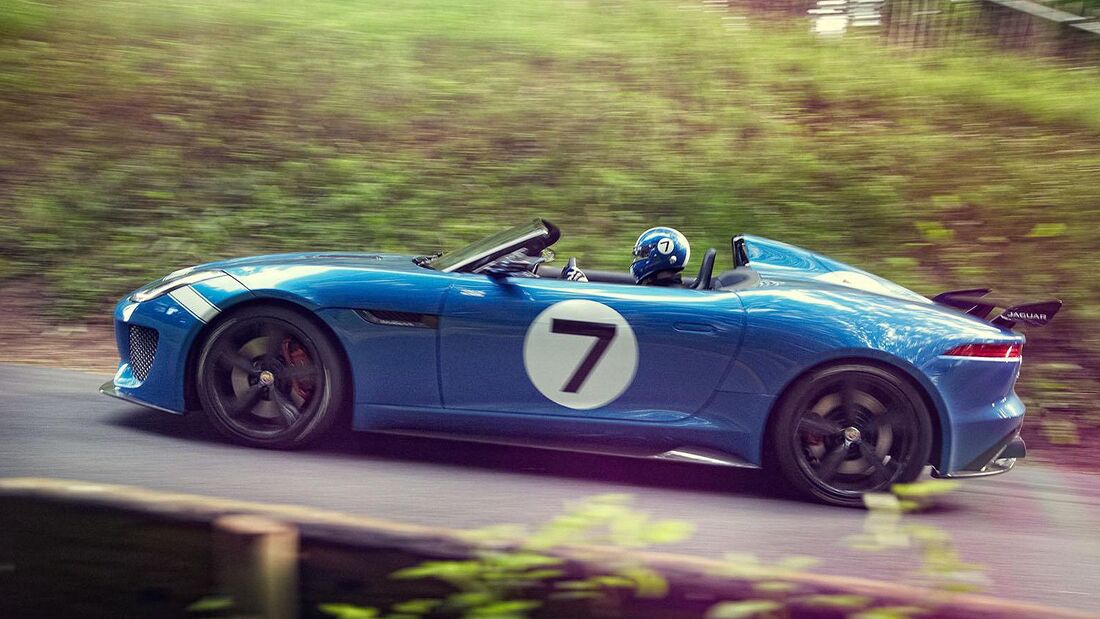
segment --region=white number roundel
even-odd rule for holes
[[[635,335],[628,322],[612,307],[590,300],[567,300],[552,305],[541,312],[528,328],[524,343],[524,363],[527,374],[533,385],[550,400],[568,408],[583,410],[598,408],[616,399],[630,386],[636,372],[638,351]]]
[[[660,253],[665,255],[669,254],[673,251],[674,245],[673,240],[669,238],[663,238],[657,242],[657,249]]]

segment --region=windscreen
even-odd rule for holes
[[[426,262],[425,265],[437,270],[446,272],[457,271],[477,264],[478,262],[511,252],[532,240],[542,236],[548,236],[549,232],[543,220],[536,219],[528,223],[508,229],[484,238],[458,249],[447,252]]]

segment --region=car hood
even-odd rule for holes
[[[840,287],[925,304],[932,304],[931,300],[891,281],[868,272],[805,249],[770,239],[743,234],[750,266],[761,276],[762,285],[781,285],[785,283],[811,284],[826,287]]]

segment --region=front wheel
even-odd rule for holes
[[[212,424],[220,431],[237,442],[257,447],[286,448],[298,447],[318,437],[332,426],[343,403],[345,382],[340,356],[326,334],[309,320],[295,312],[277,307],[257,307],[245,309],[230,316],[217,326],[205,341],[197,363],[197,390],[203,408]]]
[[[803,494],[831,504],[849,506],[861,506],[864,493],[887,491],[893,484],[912,481],[918,477],[930,455],[933,431],[928,408],[920,394],[909,382],[891,372],[877,366],[852,364],[832,366],[815,371],[794,385],[780,403],[769,437],[774,458],[773,463],[794,488]]]

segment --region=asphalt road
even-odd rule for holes
[[[660,517],[690,520],[698,526],[695,536],[669,550],[714,557],[730,552],[753,553],[766,562],[793,555],[812,555],[823,559],[814,571],[905,581],[920,562],[913,548],[871,552],[854,549],[844,540],[864,530],[866,512],[802,503],[782,496],[760,472],[444,441],[347,433],[320,447],[298,452],[277,452],[242,448],[222,442],[198,416],[178,417],[101,396],[95,391],[107,377],[55,369],[0,365],[0,477],[37,476],[137,485],[154,489],[311,506],[427,525],[468,528],[504,523],[537,523],[560,512],[565,501],[610,492],[634,494],[638,507]],[[910,516],[912,522],[937,526],[951,534],[962,558],[987,567],[986,591],[997,596],[1100,612],[1100,477],[1026,462],[1005,476],[967,482],[932,512]]]

